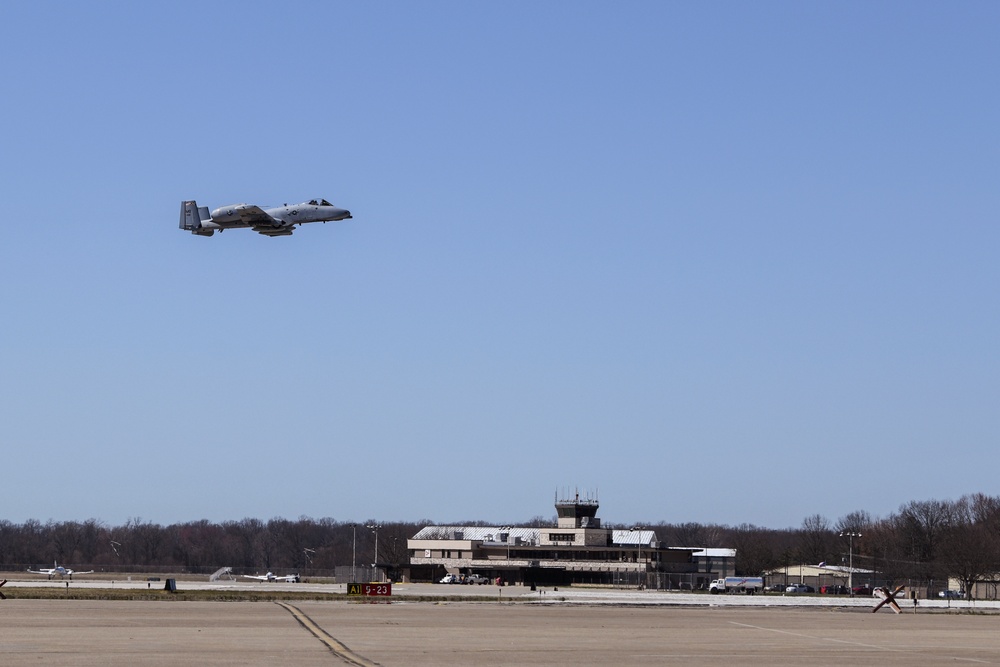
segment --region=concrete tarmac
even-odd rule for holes
[[[1000,664],[1000,615],[921,611],[897,615],[884,610],[876,615],[863,608],[607,605],[456,602],[408,602],[401,598],[391,603],[323,602],[239,602],[0,600],[0,663],[6,666],[39,665],[297,665],[378,664],[386,667],[432,665],[712,665],[881,665]]]

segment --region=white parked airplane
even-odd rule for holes
[[[298,574],[287,575],[279,577],[269,571],[264,575],[239,575],[245,578],[248,578],[263,582],[279,582],[296,583],[300,582],[300,578]]]
[[[57,562],[54,562],[54,567],[50,569],[31,570],[30,567],[27,571],[30,573],[49,575],[47,576],[51,580],[53,576],[66,577],[72,578],[73,574],[90,574],[95,571],[77,572],[72,569],[61,566],[58,566]]]

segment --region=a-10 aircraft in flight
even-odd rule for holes
[[[352,218],[351,211],[336,207],[325,199],[314,199],[304,203],[265,209],[251,204],[239,204],[217,208],[209,213],[208,207],[199,207],[194,200],[181,202],[180,228],[202,236],[212,236],[217,229],[221,234],[225,229],[241,228],[250,228],[259,233],[271,237],[292,235],[295,225],[314,222],[338,221]]]

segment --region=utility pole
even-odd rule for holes
[[[374,548],[374,553],[373,568],[378,569],[377,561],[378,559],[378,530],[383,526],[375,522],[370,524],[366,524],[366,527],[370,529],[374,532],[375,539]]]
[[[860,538],[862,535],[858,532],[850,531],[840,532],[840,537],[849,536],[849,581],[848,585],[849,591],[849,595],[853,597],[854,593],[853,588],[853,540],[855,537]]]
[[[352,528],[353,533],[352,540],[352,575],[351,579],[352,583],[357,583],[356,572],[356,532],[357,524],[353,522],[349,524]]]
[[[642,560],[641,552],[642,542],[642,537],[641,533],[645,527],[640,525],[636,525],[631,529],[638,532],[637,540],[639,540],[638,545],[638,562],[640,574],[639,585],[640,590],[645,589],[645,573],[646,569]]]

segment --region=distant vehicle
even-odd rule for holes
[[[952,590],[943,590],[938,593],[938,596],[942,598],[953,599],[957,599],[964,598],[966,594],[962,591]]]
[[[486,577],[482,575],[478,574],[470,574],[464,578],[463,583],[473,585],[471,584],[479,585],[488,584],[490,580]]]
[[[815,589],[811,586],[800,583],[796,583],[790,585],[786,587],[785,591],[788,593],[810,593],[815,592]]]
[[[785,592],[787,586],[784,584],[779,584],[775,583],[765,587],[765,591],[772,592]]]
[[[275,582],[298,583],[300,582],[300,578],[298,574],[295,574],[283,576],[278,576],[269,571],[264,575],[239,575],[243,577],[263,582]]]
[[[438,583],[445,584],[456,584],[460,583],[460,579],[458,575],[452,574],[448,574],[441,578]]]
[[[865,584],[861,586],[857,586],[852,589],[853,595],[858,596],[871,596],[873,593],[873,589]]]
[[[764,586],[763,577],[725,577],[727,578],[714,580],[709,584],[709,592],[713,594],[724,593],[745,593],[752,594],[763,591]]]
[[[353,218],[349,210],[337,208],[325,199],[315,199],[299,204],[263,209],[258,206],[249,204],[237,204],[218,208],[209,213],[208,207],[198,207],[197,202],[193,200],[181,202],[180,229],[190,231],[196,235],[211,236],[217,231],[222,232],[227,229],[250,228],[259,233],[271,237],[292,235],[295,225],[314,222],[340,221]]]
[[[842,585],[825,585],[820,588],[820,594],[826,594],[845,595],[849,594],[850,590],[846,586]]]
[[[77,572],[70,568],[66,568],[58,565],[54,560],[54,568],[46,569],[33,570],[29,568],[26,572],[47,575],[50,580],[55,576],[62,578],[68,577],[71,579],[74,574],[90,574],[94,572],[93,570],[84,572]]]

